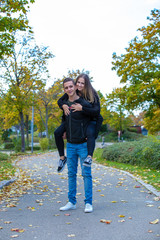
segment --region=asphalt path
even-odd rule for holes
[[[77,177],[77,209],[64,212],[58,210],[60,207],[66,204],[67,200],[68,185],[67,170],[67,165],[62,173],[58,174],[57,171],[58,156],[57,152],[51,152],[46,154],[29,156],[25,156],[17,163],[20,169],[23,169],[27,175],[39,182],[39,184],[21,193],[21,196],[15,193],[10,197],[4,201],[0,201],[0,240],[8,240],[14,238],[21,240],[65,240],[69,239],[82,240],[96,240],[100,239],[115,240],[153,240],[160,239],[160,217],[160,198],[153,194],[140,183],[126,173],[118,170],[100,165],[93,162],[92,166],[93,186],[93,205],[94,211],[91,213],[84,213],[84,192],[80,166]],[[13,207],[13,202],[16,205]],[[7,205],[9,202],[10,206]]]

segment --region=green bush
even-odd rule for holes
[[[128,164],[143,166],[155,169],[160,169],[160,141],[158,138],[149,136],[151,137],[141,139],[141,140],[129,142],[125,142],[115,143],[112,145],[105,148],[101,156],[107,160],[119,162],[124,163],[130,163]]]
[[[14,148],[15,152],[21,152],[21,138],[19,137],[20,138],[15,138],[14,136],[13,140]]]
[[[8,154],[2,153],[0,151],[0,161],[6,160],[10,159],[9,158]]]
[[[12,142],[8,142],[4,144],[4,149],[14,149],[14,144]]]
[[[128,141],[132,141],[137,140],[145,137],[143,135],[136,132],[134,132],[136,130],[134,129],[133,128],[133,132],[127,130],[124,131],[121,136],[121,141],[123,137],[123,140]],[[105,142],[117,142],[118,140],[118,133],[116,131],[112,131],[110,132],[105,133],[107,134],[103,134],[104,138],[105,138]],[[102,138],[99,140],[102,141]]]
[[[49,149],[55,149],[56,148],[55,139],[49,139]]]
[[[42,152],[43,151],[47,150],[49,147],[49,142],[48,138],[40,138],[39,141]]]
[[[128,130],[128,131],[137,133],[137,129],[135,128],[130,128],[132,127],[126,129]]]
[[[33,146],[33,151],[37,151],[41,149],[41,147],[36,145],[37,146]],[[27,147],[26,148],[27,151],[31,151],[31,146]]]

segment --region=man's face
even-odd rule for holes
[[[64,83],[64,92],[68,94],[69,97],[71,97],[75,94],[76,90],[76,87],[72,81],[67,81],[69,82]]]

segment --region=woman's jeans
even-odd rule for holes
[[[87,167],[82,165],[84,160],[87,156],[88,155],[87,146],[87,142],[80,144],[67,143],[67,155],[68,175],[68,182],[69,188],[68,197],[70,202],[74,204],[76,204],[76,200],[77,184],[77,174],[78,162],[78,158],[80,158],[80,163],[82,171],[82,174],[84,182],[85,200],[84,200],[86,205],[86,203],[92,204],[92,182],[91,167]]]

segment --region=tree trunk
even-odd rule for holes
[[[24,123],[24,118],[22,110],[19,114],[20,114],[20,119],[21,133],[21,151],[24,152],[25,152],[25,138]]]
[[[45,106],[46,110],[46,120],[45,124],[46,132],[46,137],[49,138],[48,131],[48,106]]]
[[[26,128],[26,137],[27,147],[29,147],[29,115],[26,115],[26,124],[25,122]]]

